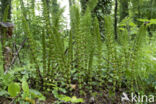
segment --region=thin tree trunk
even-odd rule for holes
[[[153,5],[154,1],[152,0],[150,1],[150,5],[148,5],[152,7],[152,10],[150,11],[151,13],[148,19],[150,19],[148,20],[152,19],[153,13]],[[148,26],[147,29],[149,36],[150,37],[152,37],[151,26]]]
[[[6,22],[9,20],[11,20],[11,0],[1,0],[1,21]],[[2,55],[3,65],[3,69],[5,73],[6,70],[5,65],[6,67],[5,57],[6,59],[5,54],[5,46],[6,48],[5,44],[6,38],[6,34],[7,30],[6,29],[2,29],[1,34],[1,41],[2,49],[2,53],[3,57]],[[3,18],[4,16],[5,15],[8,17]]]
[[[70,0],[69,1],[69,7],[73,6],[72,5],[72,1]]]
[[[128,14],[128,0],[120,0],[120,21],[122,21],[127,15],[128,17],[129,12]]]
[[[115,0],[115,5],[114,14],[115,12],[114,17],[114,29],[115,39],[117,40],[118,39],[117,26],[118,19],[117,18],[117,14],[118,6],[118,2],[119,1]]]

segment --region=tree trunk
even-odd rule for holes
[[[117,14],[118,6],[118,2],[119,1],[115,0],[115,5],[114,14],[115,12],[114,17],[114,31],[116,41],[118,37],[117,30],[117,21],[118,23]]]
[[[1,0],[1,13],[2,17],[1,15],[1,21],[6,22],[9,20],[10,22],[11,18],[11,0]],[[5,72],[7,68],[6,69],[7,61],[6,63],[6,58],[10,56],[8,56],[4,53],[7,53],[5,51],[6,45],[5,47],[6,36],[7,30],[6,29],[2,29],[1,34],[1,41],[2,49],[2,53],[3,57],[2,55],[3,64],[3,68],[4,72]],[[8,17],[3,18],[4,16],[5,15]],[[6,12],[7,8],[8,6],[8,12],[7,10]],[[7,12],[7,14],[5,13]]]
[[[129,12],[128,14],[128,0],[120,0],[120,21],[122,21],[127,15],[128,17]]]
[[[72,5],[72,1],[70,0],[69,1],[69,7],[73,6]]]

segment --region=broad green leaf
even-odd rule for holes
[[[137,19],[138,21],[143,22],[149,22],[149,20],[147,19]]]
[[[149,19],[151,20],[145,19],[138,19],[138,21],[143,22],[149,22],[149,24],[156,24],[156,19]]]
[[[150,20],[151,24],[156,24],[156,19],[152,19]]]
[[[20,85],[17,83],[11,83],[8,87],[8,93],[11,95],[9,96],[16,97],[20,91]]]
[[[27,82],[25,81],[23,81],[22,84],[22,88],[25,93],[29,93],[29,87]]]
[[[130,26],[135,27],[137,25],[135,23],[131,22],[130,21]]]
[[[81,103],[85,101],[81,98],[76,98],[78,97],[74,96],[71,98],[71,102],[74,103],[80,103],[81,101]]]
[[[67,96],[65,96],[59,99],[65,102],[70,102],[71,100],[71,98]]]

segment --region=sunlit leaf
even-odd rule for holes
[[[23,81],[22,84],[22,88],[24,92],[29,93],[29,87],[27,82],[25,81]]]
[[[8,93],[11,95],[9,96],[16,97],[20,91],[20,85],[17,83],[11,83],[8,87]]]

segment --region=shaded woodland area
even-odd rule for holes
[[[63,0],[65,1],[57,0],[0,0],[0,104],[155,104],[156,102],[156,0]],[[63,2],[68,2],[69,10],[69,20],[64,15],[66,8],[59,5]]]

